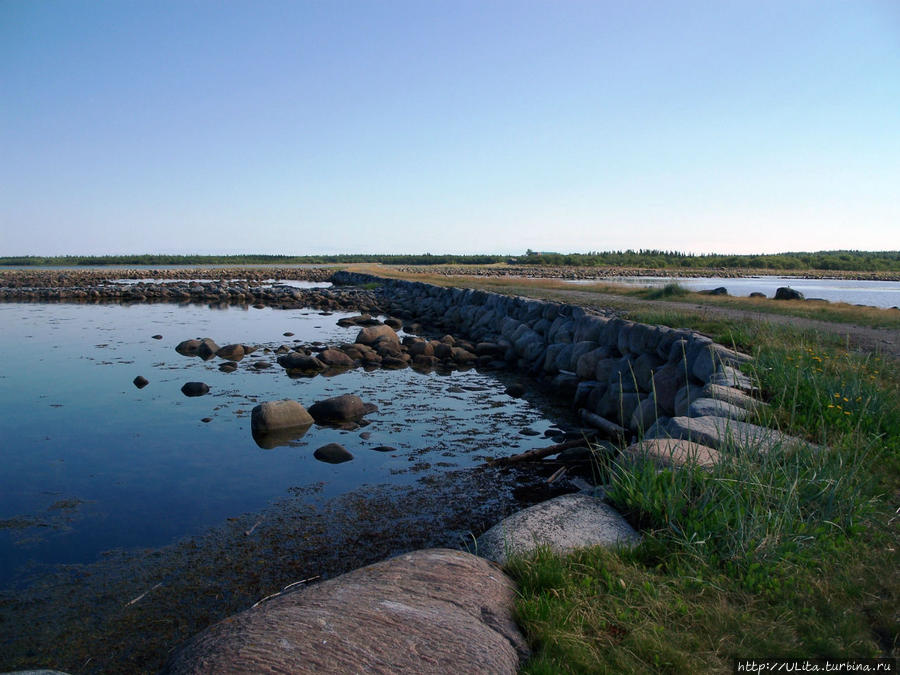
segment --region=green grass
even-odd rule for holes
[[[759,421],[820,444],[823,448],[777,448],[766,455],[750,452],[725,452],[726,460],[709,472],[694,468],[659,471],[648,462],[634,462],[615,470],[607,498],[646,535],[643,544],[630,551],[586,550],[563,559],[543,550],[533,558],[512,560],[509,569],[521,587],[518,615],[535,651],[525,673],[730,672],[733,658],[757,656],[848,658],[897,654],[897,523],[893,518],[900,485],[900,367],[894,360],[849,353],[832,337],[764,324],[738,325],[706,319],[701,329],[721,340],[754,352],[752,368],[770,405]]]

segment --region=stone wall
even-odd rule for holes
[[[382,291],[380,301],[386,311],[407,321],[421,324],[427,329],[445,331],[477,343],[491,343],[509,366],[548,382],[557,395],[570,399],[589,424],[595,415],[636,431],[647,429],[659,418],[688,414],[691,402],[701,397],[704,385],[750,386],[748,381],[734,367],[750,358],[733,351],[696,332],[634,322],[602,315],[568,304],[511,296],[479,290],[452,288],[343,271],[333,274],[333,283],[342,285],[379,284]]]

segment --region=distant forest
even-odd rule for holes
[[[0,257],[0,266],[92,266],[115,265],[268,265],[378,263],[393,265],[482,265],[500,263],[520,265],[595,267],[619,267],[653,269],[725,269],[877,271],[900,271],[900,251],[854,251],[848,250],[749,255],[689,254],[679,252],[643,249],[573,254],[528,251],[523,256],[477,255],[434,255],[429,253],[414,255],[349,254],[310,256],[263,255],[250,254],[224,256],[192,255],[48,256]]]

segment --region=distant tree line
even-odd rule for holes
[[[654,269],[713,269],[717,268],[736,269],[882,271],[900,271],[900,251],[861,251],[845,250],[810,252],[792,252],[773,254],[727,255],[721,254],[688,254],[676,251],[666,251],[649,249],[629,250],[622,251],[592,252],[582,254],[567,254],[529,251],[517,260],[521,264],[556,266],[635,267]]]
[[[47,256],[0,257],[0,266],[196,265],[247,265],[260,264],[279,265],[312,264],[379,263],[393,265],[482,265],[500,263],[549,266],[618,267],[653,269],[718,269],[805,270],[878,271],[900,271],[900,251],[857,251],[847,250],[748,255],[695,254],[648,249],[567,254],[552,252],[537,252],[529,249],[523,256],[426,254],[411,255],[355,254],[300,256],[247,254],[223,256],[191,255]]]

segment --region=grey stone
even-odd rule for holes
[[[528,647],[514,620],[515,584],[491,563],[467,553],[442,549],[430,549],[402,555],[305,588],[285,592],[208,628],[173,655],[164,672],[171,674],[237,672],[276,672],[304,674],[333,673],[449,673],[514,674],[528,654]]]
[[[726,402],[753,412],[761,407],[767,406],[766,404],[754,398],[735,388],[710,383],[705,386],[702,391],[702,396]]]
[[[658,433],[668,437],[689,440],[712,447],[720,451],[737,449],[754,452],[767,453],[778,447],[794,448],[803,447],[818,449],[818,447],[803,440],[765,427],[721,417],[707,416],[705,417],[677,417],[670,419]]]
[[[625,456],[631,460],[648,459],[660,466],[677,468],[690,464],[694,464],[706,468],[712,467],[721,460],[721,454],[716,449],[686,440],[663,438],[664,439],[645,439],[641,442],[629,446],[625,451]]]
[[[547,545],[554,551],[565,554],[579,548],[601,545],[606,546],[630,546],[640,542],[640,536],[615,509],[598,499],[582,494],[567,494],[530,507],[505,519],[484,533],[476,541],[477,554],[504,565],[510,555],[527,555],[540,546]]]
[[[687,416],[692,417],[716,416],[739,420],[746,420],[753,414],[748,410],[717,399],[701,397],[691,402],[689,407]]]
[[[708,380],[708,383],[729,387],[734,387],[746,391],[755,391],[756,388],[749,377],[734,367],[728,366],[722,366],[719,371],[711,375]]]

